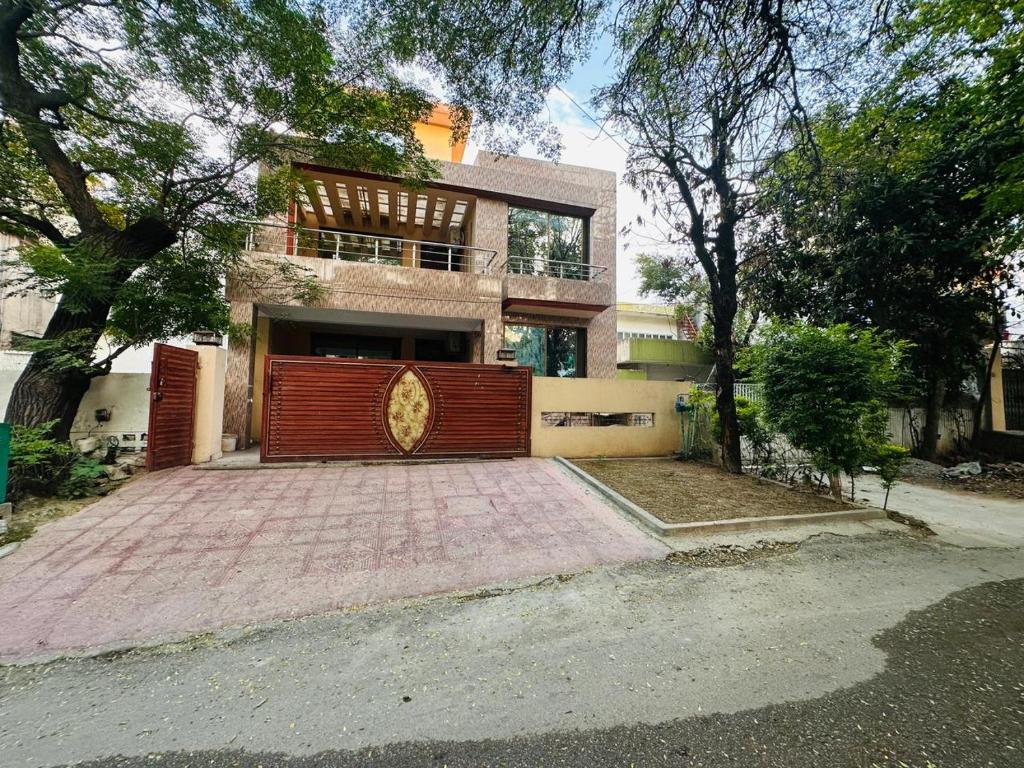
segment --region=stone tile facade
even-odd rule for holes
[[[505,323],[586,328],[588,378],[613,378],[616,374],[615,298],[616,192],[614,173],[516,157],[501,157],[481,151],[473,165],[441,162],[439,183],[468,191],[476,198],[468,228],[472,246],[496,252],[489,274],[419,269],[297,256],[286,258],[314,275],[325,291],[320,301],[306,309],[340,310],[478,321],[480,330],[469,335],[471,360],[493,364],[503,341]],[[508,251],[507,229],[509,204],[574,213],[589,219],[589,263],[606,269],[596,280],[586,281],[504,274]],[[243,446],[249,442],[253,380],[255,340],[242,338],[230,344],[225,397],[225,431],[239,435]],[[254,306],[303,306],[268,289],[229,279],[227,290],[233,323],[254,324]],[[573,304],[609,307],[593,317],[578,316],[564,308],[565,315],[530,313],[502,313],[502,302],[509,299],[536,299],[554,303],[550,313]],[[251,256],[253,263],[266,255]]]

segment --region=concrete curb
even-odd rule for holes
[[[19,542],[12,542],[2,546],[0,546],[0,558],[4,557],[11,554],[17,550],[19,546]]]
[[[750,518],[738,518],[703,522],[681,523],[666,523],[599,481],[563,457],[554,457],[554,461],[572,473],[603,496],[637,519],[641,523],[659,535],[667,537],[692,534],[710,534],[724,532],[766,529],[813,523],[848,522],[887,519],[887,514],[879,508],[871,507],[847,509],[829,512],[793,515],[784,515]]]

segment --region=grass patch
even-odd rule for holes
[[[751,476],[730,474],[712,465],[697,462],[665,460],[576,460],[574,464],[666,523],[700,522],[743,518],[835,512],[850,506],[810,492],[804,492],[763,481]]]
[[[7,532],[0,535],[0,546],[10,543],[24,541],[33,534],[38,526],[70,515],[99,500],[98,496],[84,498],[68,499],[30,497],[15,503]]]

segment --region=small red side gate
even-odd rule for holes
[[[191,464],[192,460],[198,352],[163,344],[155,344],[150,384],[150,405],[147,444],[146,466],[149,471]]]
[[[278,462],[339,459],[405,459],[435,457],[509,457],[529,455],[531,369],[478,364],[353,360],[268,355],[265,364],[261,453],[262,462]]]

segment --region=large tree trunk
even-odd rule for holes
[[[9,423],[33,426],[52,421],[56,422],[52,434],[56,439],[67,440],[80,404],[88,389],[93,376],[84,369],[56,365],[53,352],[45,350],[34,353],[16,382],[9,399],[5,420]],[[75,338],[90,355],[101,335],[110,309],[109,305],[96,305],[86,312],[70,312],[62,298],[48,324],[42,339],[55,340],[73,332]]]
[[[713,320],[715,361],[717,378],[716,395],[716,404],[721,426],[721,457],[723,466],[728,472],[742,474],[741,441],[735,399],[735,374],[734,370],[735,354],[734,326],[738,305],[736,274],[737,257],[734,227],[735,215],[729,212],[720,223],[716,244],[716,255],[718,284],[712,288],[711,297]],[[724,208],[732,198],[723,198]]]
[[[931,461],[936,458],[938,451],[939,428],[946,390],[946,377],[939,375],[934,375],[929,384],[929,389],[926,402],[925,415],[925,422],[923,427],[921,443],[921,458]]]
[[[723,466],[727,471],[738,474],[742,472],[741,445],[734,392],[735,388],[734,353],[731,334],[722,339],[719,338],[716,320],[715,347],[715,357],[717,378],[716,391],[716,406],[721,426],[721,457]]]

